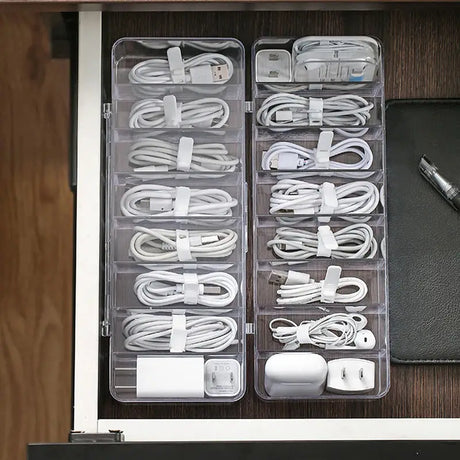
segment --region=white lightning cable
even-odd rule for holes
[[[268,150],[263,153],[261,168],[267,170],[275,170],[284,169],[282,164],[280,163],[285,155],[297,155],[297,170],[318,169],[316,160],[317,148],[309,149],[293,143],[287,142],[276,142],[270,146]],[[341,141],[332,146],[330,150],[330,158],[350,154],[357,156],[358,160],[352,163],[348,163],[336,161],[330,161],[329,165],[329,169],[354,170],[365,170],[369,169],[373,161],[373,153],[368,143],[360,138],[350,138]]]
[[[359,181],[351,182],[333,187],[330,183],[318,184],[292,179],[281,179],[271,188],[270,207],[270,214],[284,213],[297,214],[315,214],[319,213],[328,214],[369,214],[377,208],[379,201],[379,192],[377,188],[373,183],[366,181]],[[325,187],[326,184],[332,186],[332,194],[335,194],[337,205],[334,209],[330,208],[328,212],[324,212],[325,194],[330,189]]]
[[[301,344],[310,344],[320,348],[349,346],[355,342],[358,332],[366,326],[367,320],[363,315],[342,313],[338,313],[328,315],[316,320],[302,321],[298,326],[294,321],[284,318],[276,318],[269,322],[269,326],[273,339],[284,345],[283,350],[290,351],[298,349]]]
[[[174,120],[169,123],[165,113],[165,104],[164,100],[158,99],[146,99],[135,102],[132,106],[129,116],[129,128],[161,128],[165,127],[198,128],[220,128],[224,126],[229,119],[230,111],[228,104],[224,100],[217,98],[204,98],[196,100],[177,104]]]
[[[368,128],[344,128],[348,127],[358,127],[366,125],[371,116],[370,112],[374,104],[357,95],[347,94],[325,98],[308,98],[288,93],[277,93],[266,98],[262,103],[256,114],[257,122],[263,126],[283,128],[290,128],[301,126],[323,126],[338,127],[335,131],[347,137],[359,137],[366,133]]]
[[[238,285],[235,279],[232,275],[222,272],[218,272],[202,274],[190,273],[177,273],[159,270],[141,274],[137,276],[134,285],[134,290],[137,297],[140,302],[145,305],[155,307],[166,306],[181,303],[188,305],[201,305],[216,308],[224,307],[230,304],[235,298],[238,292]]]
[[[284,306],[289,305],[298,305],[307,304],[315,302],[324,302],[324,290],[325,280],[319,281],[315,281],[306,274],[293,271],[286,272],[274,270],[270,275],[269,282],[280,284],[280,289],[277,290],[278,297],[276,301],[280,305]],[[328,301],[327,303],[353,303],[358,302],[364,298],[368,291],[366,283],[361,279],[354,277],[344,277],[339,279],[333,295],[333,302]],[[348,292],[344,293],[338,292],[342,289],[349,291],[349,288],[355,288],[354,292]]]
[[[236,321],[231,317],[213,316],[195,316],[193,317],[185,317],[185,331],[186,337],[184,351],[199,353],[216,353],[224,350],[236,343],[237,325]],[[122,330],[125,338],[124,345],[125,349],[129,351],[171,351],[171,336],[173,332],[173,315],[147,314],[130,314],[122,323]]]
[[[168,171],[174,171],[178,170],[178,163],[179,143],[174,143],[152,138],[145,138],[134,142],[131,146],[128,155],[129,164],[133,167],[135,172]],[[190,171],[209,172],[234,172],[239,161],[236,157],[230,155],[225,145],[218,143],[211,143],[207,144],[193,144],[190,163],[188,168]]]
[[[231,60],[227,57],[221,54],[215,53],[203,53],[196,56],[183,60],[183,66],[185,74],[185,83],[202,83],[199,78],[202,69],[206,69],[210,74],[213,83],[218,84],[223,84],[230,80],[233,74],[233,65]],[[174,83],[172,78],[170,66],[169,62],[167,58],[155,58],[142,61],[135,65],[129,72],[129,80],[131,83],[144,84],[161,84]],[[194,70],[200,72],[197,80],[194,74]],[[209,80],[204,81],[206,84]]]
[[[238,237],[235,231],[229,229],[215,230],[199,230],[195,231],[159,229],[151,229],[137,226],[133,228],[136,232],[131,239],[129,248],[130,254],[137,262],[172,262],[188,260],[197,260],[201,258],[224,258],[230,256],[236,247]],[[185,251],[189,258],[183,257],[181,251],[181,244],[184,239],[188,239]],[[180,244],[178,249],[178,239]]]
[[[292,227],[282,227],[276,229],[276,233],[274,238],[266,243],[280,259],[299,260],[305,260],[312,257],[317,257],[318,253],[319,237],[318,233]],[[340,259],[348,259],[373,258],[377,252],[378,246],[373,234],[372,228],[366,224],[355,224],[336,230],[333,234],[338,246],[337,249],[332,249],[330,257]]]
[[[128,189],[123,195],[120,202],[121,213],[125,216],[157,216],[168,217],[192,215],[193,216],[232,216],[232,208],[238,204],[237,200],[231,197],[229,193],[221,189],[190,189],[186,187],[172,187],[160,185],[148,184],[141,184]]]

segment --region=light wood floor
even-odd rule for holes
[[[69,122],[68,83],[69,65],[67,60],[51,60],[47,30],[39,14],[7,14],[0,14],[0,213],[0,460],[24,459],[26,444],[30,442],[52,442],[65,441],[70,427],[71,401],[71,362],[73,197],[68,186],[68,126]]]

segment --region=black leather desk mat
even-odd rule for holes
[[[457,26],[456,9],[450,8],[443,10],[438,8],[376,11],[210,11],[120,13],[104,12],[103,17],[103,94],[110,94],[110,51],[114,41],[121,37],[132,36],[230,36],[240,38],[247,48],[247,75],[248,81],[246,98],[250,99],[249,87],[250,65],[250,44],[260,36],[342,35],[371,35],[382,40],[385,56],[385,90],[387,98],[460,97],[460,80],[456,71],[460,63],[460,55],[455,51],[460,38],[460,30]],[[266,418],[417,417],[460,417],[460,365],[391,365],[391,389],[386,397],[377,401],[283,402],[265,403],[257,397],[253,388],[253,336],[247,336],[247,388],[245,396],[238,402],[231,404],[122,404],[111,398],[108,389],[108,340],[101,339],[99,402],[99,418],[212,418]],[[248,275],[247,284],[248,294],[247,315],[249,319],[252,314],[252,278]],[[251,272],[251,248],[249,248],[247,271]],[[428,30],[431,40],[426,40]]]
[[[460,184],[460,101],[401,100],[389,102],[387,106],[387,141],[389,244],[391,355],[396,362],[445,361],[460,361],[460,213],[455,211],[418,173],[418,162],[421,155],[426,154],[439,168],[440,172],[450,177],[456,184]]]

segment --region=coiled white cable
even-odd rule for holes
[[[315,281],[311,279],[307,283],[303,282],[299,283],[295,282],[286,282],[288,278],[286,278],[284,284],[280,284],[280,289],[277,290],[278,297],[276,301],[280,305],[290,305],[307,304],[315,302],[321,302],[323,291],[324,280],[320,281]],[[353,303],[358,302],[364,298],[368,291],[366,283],[361,279],[354,277],[344,277],[339,279],[334,299],[335,303]],[[355,288],[354,292],[341,293],[338,291],[345,288]],[[280,272],[274,272],[274,278],[280,280]]]
[[[173,315],[160,315],[159,314],[130,314],[122,323],[122,330],[125,338],[124,345],[125,349],[131,351],[171,351],[170,343],[173,330]],[[186,330],[185,351],[197,353],[216,353],[224,350],[236,343],[237,325],[236,321],[231,317],[213,316],[186,317]]]
[[[276,229],[276,233],[274,238],[266,243],[280,259],[299,260],[304,260],[312,257],[316,257],[318,253],[318,233],[305,230],[298,228],[282,227]],[[377,242],[374,237],[372,228],[366,224],[355,224],[336,230],[333,234],[339,248],[331,250],[331,258],[342,259],[374,258],[378,248]]]
[[[144,84],[158,84],[173,83],[169,62],[167,58],[155,58],[142,61],[135,65],[129,72],[129,80],[131,83]],[[233,65],[231,60],[227,57],[221,54],[215,53],[203,53],[183,60],[183,64],[185,73],[185,82],[190,83],[194,82],[191,73],[192,70],[201,66],[211,66],[211,69],[216,66],[227,66],[225,78],[219,79],[213,79],[213,83],[218,84],[223,84],[230,80],[233,74]]]
[[[165,306],[181,303],[188,305],[201,305],[216,308],[224,307],[230,304],[235,298],[238,292],[238,285],[235,279],[232,275],[222,272],[218,272],[202,274],[190,273],[177,273],[159,270],[141,274],[137,276],[134,285],[134,290],[137,297],[140,302],[145,305],[154,307]]]
[[[274,170],[283,169],[280,164],[280,159],[285,154],[297,155],[297,170],[318,169],[316,159],[317,148],[309,149],[293,143],[287,142],[276,142],[270,146],[268,150],[263,153],[262,162],[262,169],[267,170]],[[330,161],[329,165],[329,169],[353,170],[365,170],[369,169],[373,161],[373,153],[368,143],[362,139],[358,138],[350,138],[341,141],[332,146],[330,152],[330,158],[345,155],[353,154],[359,157],[359,160],[352,163],[347,163],[335,161]]]
[[[175,121],[176,127],[187,128],[220,128],[224,126],[229,119],[230,111],[228,104],[223,100],[219,98],[205,98],[178,104],[177,109],[180,115]],[[129,116],[129,128],[160,128],[167,127],[168,123],[165,114],[165,109],[164,100],[158,99],[146,99],[133,103]]]
[[[134,167],[134,172],[151,171],[175,171],[178,167],[178,160],[179,144],[152,138],[145,138],[137,141],[132,144],[128,155],[129,164]],[[209,172],[234,172],[239,161],[237,158],[229,154],[228,150],[223,144],[217,143],[211,143],[207,144],[194,144],[189,169],[190,171]]]
[[[187,215],[198,216],[232,216],[232,208],[238,204],[237,200],[231,197],[229,193],[221,189],[189,189],[185,187],[172,187],[160,185],[148,184],[141,184],[128,189],[123,195],[120,202],[121,213],[125,216],[148,216],[152,215],[165,217],[170,216],[183,216]],[[184,189],[188,190],[187,196],[188,200],[185,204],[182,212],[178,213],[178,207],[183,205],[177,202],[178,194]]]
[[[342,313],[336,313],[328,315],[316,320],[302,321],[298,326],[294,321],[284,318],[276,318],[269,322],[269,326],[273,339],[278,341],[284,345],[283,350],[293,350],[298,349],[301,344],[299,341],[299,331],[301,328],[302,339],[302,343],[308,343],[320,348],[333,347],[340,347],[347,346],[355,342],[358,332],[364,328],[367,323],[367,319],[363,315]]]
[[[364,126],[370,118],[370,112],[374,104],[357,95],[345,94],[322,99],[308,98],[289,93],[277,93],[266,98],[262,103],[256,114],[257,122],[264,126],[284,128],[290,128],[298,126],[312,126],[312,116],[319,117],[314,125],[321,125],[333,127]],[[366,133],[368,128],[362,129],[342,129],[336,129],[336,131],[347,137],[354,136],[359,137]],[[311,104],[313,100],[320,101],[321,110],[312,109]]]
[[[323,194],[324,190],[324,184],[330,183],[318,184],[310,183],[294,179],[281,179],[271,188],[270,207],[270,214],[282,213],[303,214],[315,214],[321,212],[324,200]],[[338,207],[332,212],[335,214],[368,214],[375,210],[379,202],[379,192],[377,188],[373,183],[366,181],[351,182],[335,187],[335,191]]]
[[[131,255],[136,261],[143,262],[152,262],[179,261],[184,259],[180,257],[178,248],[177,239],[184,235],[175,230],[161,229],[151,229],[137,226],[133,228],[136,232],[131,239],[129,249]],[[190,231],[184,233],[188,239],[188,253],[194,261],[201,258],[224,258],[230,256],[236,247],[238,236],[232,229],[223,229],[222,230]]]

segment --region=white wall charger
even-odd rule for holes
[[[278,83],[289,82],[292,80],[291,61],[291,55],[289,51],[282,49],[265,49],[257,52],[255,60],[256,74],[256,81],[264,83]]]
[[[328,370],[326,390],[332,393],[344,394],[351,393],[355,394],[364,393],[373,390],[375,386],[375,363],[369,360],[354,358],[343,358],[329,361],[327,365]]]

